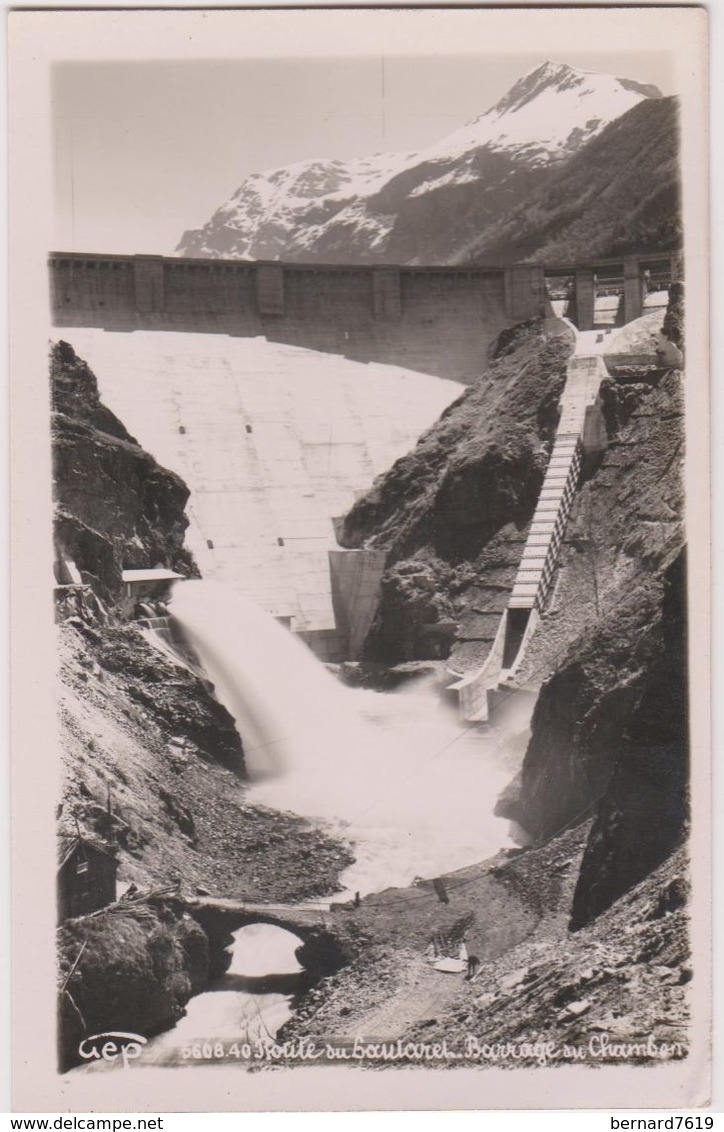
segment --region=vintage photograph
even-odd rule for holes
[[[686,155],[701,153],[705,109],[692,76],[705,65],[705,18],[700,10],[541,11],[74,12],[16,13],[18,53],[52,38],[46,71],[48,233],[34,319],[36,347],[48,353],[35,444],[47,445],[46,507],[33,512],[44,574],[52,568],[53,757],[59,777],[38,820],[54,826],[55,859],[38,863],[55,895],[53,1025],[58,1096],[91,1097],[108,1110],[153,1077],[172,1104],[177,1081],[208,1097],[223,1073],[222,1108],[294,1106],[294,1081],[329,1082],[345,1107],[383,1107],[374,1091],[399,1078],[409,1100],[429,1080],[452,1107],[487,1107],[489,1079],[519,1106],[544,1074],[561,1106],[603,1084],[644,1105],[671,1087],[692,1106],[707,1100],[708,912],[691,895],[709,876],[708,820],[692,798],[709,796],[706,716],[693,701],[691,659],[707,608],[706,523],[692,500],[707,504],[706,297],[700,290],[703,215],[685,211],[699,189]],[[176,32],[192,17],[199,35],[175,49]],[[707,697],[706,649],[695,686]]]

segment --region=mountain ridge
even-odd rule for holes
[[[641,250],[651,253],[679,248],[683,241],[680,216],[679,144],[678,99],[670,97],[643,101],[609,125],[561,168],[552,168],[545,182],[458,252],[453,261],[457,263],[502,262],[567,262],[583,258],[610,257]]]

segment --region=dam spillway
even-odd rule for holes
[[[334,656],[335,627],[328,554],[336,545],[332,518],[344,514],[380,473],[407,452],[461,390],[459,383],[389,365],[361,362],[255,338],[159,331],[137,331],[131,334],[76,327],[58,327],[52,334],[68,340],[96,373],[103,402],[122,419],[141,445],[165,466],[179,474],[190,488],[188,544],[204,577],[239,589],[266,611],[289,622],[292,629],[316,639],[318,654]]]

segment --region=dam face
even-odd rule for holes
[[[346,657],[349,631],[336,632],[328,551],[337,547],[332,519],[350,509],[357,493],[367,490],[376,476],[407,452],[461,390],[457,383],[387,365],[365,364],[297,347],[222,335],[140,331],[132,334],[68,327],[54,329],[54,335],[68,340],[95,372],[103,401],[122,420],[141,445],[163,465],[180,474],[192,491],[187,510],[190,523],[186,539],[204,578],[222,582],[242,591],[268,613],[287,621],[325,659]]]

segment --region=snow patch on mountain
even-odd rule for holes
[[[436,177],[431,178],[415,187],[409,194],[410,198],[418,197],[445,187],[473,183],[479,179],[479,175],[471,168],[454,168]]]

